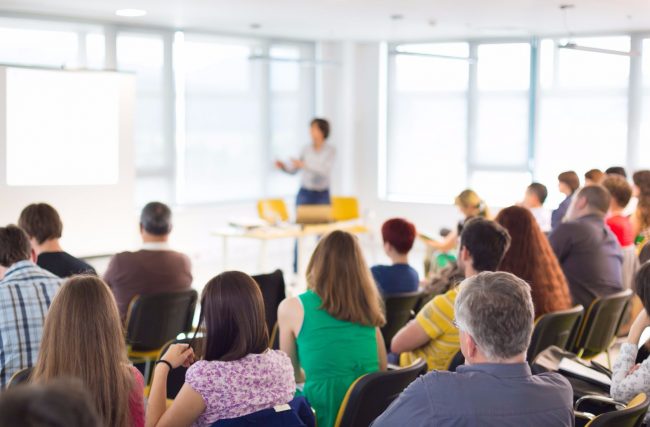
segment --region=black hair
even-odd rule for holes
[[[627,174],[625,168],[624,168],[620,166],[614,166],[606,169],[605,174],[610,175],[619,175],[625,177],[623,178],[627,178]]]
[[[496,271],[504,256],[510,244],[511,238],[507,230],[496,222],[480,217],[476,217],[467,221],[463,227],[460,239],[460,246],[467,249],[472,259],[473,268],[478,272],[487,271]]]
[[[149,202],[142,210],[140,218],[140,223],[142,227],[147,233],[158,236],[163,236],[169,234],[172,228],[171,215],[172,217],[171,210],[166,204],[159,202]]]

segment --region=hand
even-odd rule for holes
[[[287,169],[285,163],[279,160],[276,160],[274,163],[276,168],[283,170]]]
[[[194,352],[192,348],[187,344],[172,344],[161,359],[171,364],[174,369],[180,366],[187,368],[194,362]]]
[[[292,158],[291,161],[292,165],[294,169],[300,169],[304,168],[304,162],[301,160]]]
[[[641,335],[647,327],[650,327],[650,318],[644,308],[638,315],[634,321],[630,329],[627,342],[636,345],[638,345]]]

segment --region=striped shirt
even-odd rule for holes
[[[18,371],[33,366],[37,359],[45,316],[52,300],[61,283],[62,279],[39,267],[30,261],[21,261],[12,265],[6,272],[4,277],[0,282],[0,390],[5,388],[12,375]]]
[[[419,357],[426,361],[429,370],[447,370],[451,361],[460,348],[458,329],[453,325],[454,317],[454,304],[459,289],[456,287],[443,294],[435,297],[420,310],[416,317],[416,321],[431,339],[428,343],[412,352],[402,353],[400,363],[403,367],[410,364]]]

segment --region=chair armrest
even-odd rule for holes
[[[593,420],[596,416],[593,414],[587,412],[575,411],[574,412],[574,417],[577,419],[581,419],[589,421]]]
[[[596,395],[587,395],[579,398],[574,405],[574,409],[577,411],[579,410],[580,406],[583,402],[597,402],[602,403],[609,404],[616,407],[618,409],[623,409],[627,404],[620,402],[608,397]]]

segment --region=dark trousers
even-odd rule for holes
[[[313,190],[306,189],[301,187],[298,193],[296,200],[296,206],[305,205],[327,205],[331,204],[331,201],[329,189],[321,191]],[[298,260],[297,241],[294,246],[294,260],[293,267],[294,273],[298,273]]]

